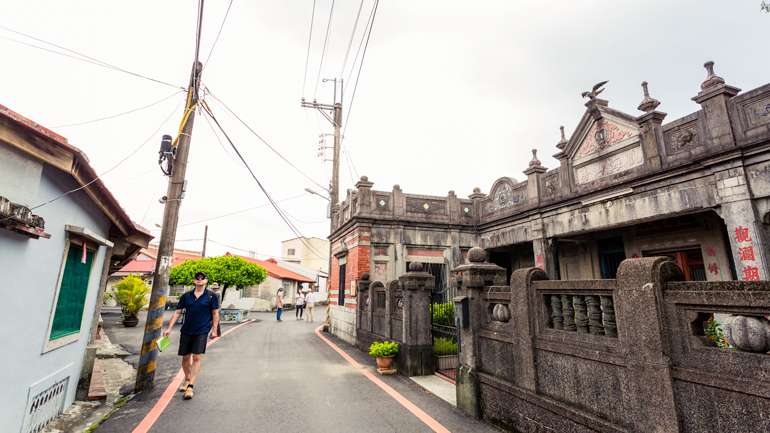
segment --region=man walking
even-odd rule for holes
[[[313,322],[313,316],[315,297],[314,293],[311,289],[305,296],[305,307],[307,311],[306,316],[306,322],[311,323]]]
[[[167,337],[184,308],[185,312],[185,320],[182,326],[178,355],[182,357],[182,365],[185,376],[185,380],[180,388],[180,392],[185,392],[184,399],[191,399],[193,395],[193,386],[200,370],[202,355],[206,351],[207,336],[210,332],[210,338],[214,340],[217,336],[217,327],[219,323],[219,305],[217,296],[205,287],[208,281],[206,272],[200,271],[195,274],[194,279],[195,289],[182,295],[180,299],[176,310],[172,316],[169,324],[163,335]]]
[[[220,290],[219,292],[219,283],[215,282],[211,284],[211,290],[215,293],[217,297],[218,305],[220,307],[220,311],[221,313],[222,303],[222,294]],[[217,333],[217,337],[221,337],[221,327],[219,322],[218,321],[216,328]]]

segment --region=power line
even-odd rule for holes
[[[309,61],[309,56],[312,38],[312,33],[314,22],[314,16],[315,12],[316,0],[313,0],[313,7],[311,16],[311,20],[307,52],[306,57],[306,62],[303,80],[303,84],[302,95],[304,98],[305,91],[307,72]]]
[[[1,38],[42,50],[90,63],[110,69],[118,71],[155,82],[184,90],[184,87],[165,82],[141,75],[107,63],[64,47],[39,39],[0,25],[0,28],[43,43],[44,43],[67,51],[82,57],[77,57],[66,54],[27,43],[6,37],[0,36]]]
[[[287,159],[282,155],[274,148],[269,144],[260,136],[248,125],[239,117],[223,102],[212,93],[211,93],[210,89],[206,88],[207,92],[227,110],[254,135],[276,154],[293,168],[313,183],[321,188],[325,188],[321,185],[295,166]],[[211,119],[218,123],[214,118]],[[220,130],[222,129],[220,125]]]
[[[183,227],[188,226],[221,218],[245,212],[264,207],[272,205],[269,203],[261,205],[237,211],[222,215],[184,224],[179,225],[178,227]],[[276,203],[279,203],[301,197],[306,197],[308,194],[301,194],[296,196],[276,201]]]
[[[219,136],[213,126],[210,122],[208,118],[204,116],[204,118],[207,122],[218,141],[223,150],[233,162],[234,162],[239,166],[245,168],[242,164],[238,163],[226,149]]]
[[[203,68],[204,70],[213,52],[217,42],[220,36],[226,21],[229,14],[229,12],[234,0],[231,0],[229,4],[224,18],[223,21],[216,38],[213,44],[209,54],[204,64]]]
[[[180,90],[169,96],[165,98],[146,106],[115,115],[84,122],[73,124],[64,125],[58,126],[53,126],[49,128],[53,129],[83,125],[113,118],[128,114],[145,109],[158,104],[167,100],[183,92]]]
[[[90,182],[80,187],[68,191],[46,202],[34,207],[28,209],[30,211],[37,209],[60,199],[65,196],[83,189],[94,183],[99,179],[119,166],[135,154],[149,142],[160,130],[176,111],[179,104],[178,103],[173,112],[169,116],[148,139],[144,142],[135,150],[130,154],[124,158],[114,166],[96,177]],[[17,217],[27,211],[21,211],[14,215],[1,219],[0,222]]]
[[[358,57],[361,53],[365,39],[364,35],[366,35],[368,29],[372,21],[374,13],[376,3],[373,3],[372,9],[369,16],[360,41],[353,63],[354,66],[357,61]],[[352,74],[354,71],[354,67],[351,67],[346,83],[344,87],[344,91],[347,92],[347,87],[351,81]]]
[[[280,256],[276,256],[264,254],[259,253],[254,250],[248,250],[231,246],[215,241],[208,237],[208,241],[216,244],[230,248],[236,250],[245,252],[250,253],[254,252],[255,255],[263,256],[272,258],[281,259],[281,257]]]
[[[211,117],[211,118],[219,128],[234,150],[246,167],[260,188],[281,218],[295,235],[300,238],[303,243],[309,248],[317,251],[312,245],[304,241],[304,236],[299,231],[286,217],[283,212],[264,187],[258,179],[243,157],[227,134],[223,129],[213,114],[208,108],[207,104],[203,103],[204,112]],[[323,260],[327,258],[319,255],[320,251],[315,255]]]
[[[315,87],[314,94],[314,100],[317,93],[317,88],[320,81],[320,77],[323,67],[326,50],[332,21],[334,6],[334,0],[332,0],[329,19],[327,26],[326,34],[322,51],[321,61],[319,66],[318,75]]]
[[[369,40],[373,27],[374,20],[376,16],[379,0],[375,0],[375,4],[373,13],[371,23],[369,27],[369,32],[366,39],[366,43],[362,55],[362,59],[359,65],[359,69],[350,102],[348,105],[347,114],[345,122],[345,128],[343,131],[343,137],[348,124],[350,113],[352,109],[353,103],[354,98],[356,93],[357,85],[360,79],[360,75],[365,58],[365,56],[368,46]]]
[[[361,1],[359,8],[354,25],[349,42],[342,66],[339,76],[342,77],[344,72],[345,67],[355,34],[360,16],[361,11],[363,6],[364,0]]]

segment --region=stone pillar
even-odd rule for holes
[[[403,288],[404,309],[403,314],[403,331],[402,344],[399,350],[397,361],[400,373],[408,377],[420,375],[431,375],[435,373],[434,353],[431,335],[431,314],[430,310],[431,298],[431,292],[435,284],[435,278],[427,272],[423,272],[422,262],[411,262],[409,272],[398,278]]]
[[[614,296],[619,341],[623,342],[623,348],[627,362],[628,388],[626,392],[628,415],[634,431],[647,432],[679,432],[679,425],[672,376],[672,362],[669,356],[670,350],[665,333],[667,325],[662,303],[662,286],[669,281],[684,281],[684,276],[678,266],[667,258],[658,257],[627,260],[621,263],[617,273],[617,282],[618,288]]]
[[[701,105],[704,127],[699,129],[704,135],[701,141],[708,147],[714,149],[723,149],[730,148],[735,146],[727,105],[727,101],[738,94],[742,90],[725,84],[725,80],[715,74],[713,70],[714,62],[710,61],[703,65],[707,70],[707,78],[701,85],[702,91],[691,99]]]
[[[547,168],[542,166],[536,155],[537,150],[532,148],[533,157],[529,164],[529,166],[523,173],[528,176],[527,185],[527,196],[528,203],[537,205],[540,201],[539,193],[540,191],[540,182],[542,174],[546,172]]]
[[[374,183],[369,181],[367,176],[361,176],[360,181],[354,185],[358,192],[358,204],[357,215],[370,214],[376,205],[372,202],[374,198],[371,189]]]
[[[457,407],[472,416],[478,419],[482,418],[478,382],[478,372],[481,367],[478,343],[478,334],[481,330],[484,323],[485,312],[485,303],[482,297],[485,288],[494,285],[506,285],[506,269],[487,262],[487,252],[481,248],[475,247],[468,252],[468,262],[451,270],[451,284],[457,288],[458,298],[464,297],[463,308],[467,308],[469,321],[459,328],[460,335],[458,344],[459,358],[459,365],[456,382]],[[455,311],[459,309],[456,304]]]
[[[372,332],[373,293],[373,289],[370,279],[369,273],[363,273],[360,279],[357,283],[357,292],[358,296],[356,324],[357,328],[368,332]]]
[[[540,238],[533,239],[533,247],[535,259],[535,266],[547,273],[549,279],[553,280],[557,280],[556,276],[557,274],[556,266],[553,249],[553,240],[549,238]],[[540,234],[541,236],[544,234],[542,229],[536,229],[532,231],[534,235]]]
[[[536,268],[517,269],[512,275],[510,283],[511,295],[511,322],[513,326],[514,344],[514,356],[513,363],[515,385],[534,393],[537,391],[536,372],[533,337],[534,338],[534,321],[538,316],[535,312],[536,301],[534,292],[531,288],[533,281],[548,280],[548,277],[544,271]]]
[[[730,244],[730,249],[736,268],[736,273],[738,280],[770,280],[770,266],[768,254],[770,254],[770,241],[761,223],[762,221],[754,205],[750,199],[746,199],[723,203],[719,212],[725,223]],[[717,183],[731,182],[734,178],[728,178]]]
[[[661,103],[655,99],[650,97],[647,86],[648,84],[645,80],[642,84],[644,94],[644,98],[638,107],[638,109],[647,113],[636,119],[639,125],[641,134],[641,141],[644,153],[646,166],[652,171],[660,170],[662,163],[662,159],[660,155],[664,141],[662,129],[662,122],[667,114],[655,110]]]

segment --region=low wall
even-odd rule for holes
[[[355,345],[356,339],[356,310],[352,308],[335,305],[331,305],[330,318],[330,332],[334,335],[350,344]]]
[[[479,262],[453,269],[453,282],[465,298],[469,317],[461,331],[457,396],[459,409],[499,426],[521,432],[667,432],[762,431],[770,414],[770,355],[719,348],[704,332],[704,324],[714,313],[770,316],[770,282],[684,282],[680,269],[666,257],[625,260],[618,270],[618,280],[548,281],[545,272],[536,268],[515,270],[509,286],[485,285],[479,275]]]

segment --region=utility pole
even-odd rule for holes
[[[334,128],[333,167],[333,173],[331,189],[331,206],[337,205],[339,198],[339,161],[341,134],[340,129],[342,125],[342,105],[343,89],[344,79],[323,79],[323,82],[334,81],[334,102],[332,105],[319,103],[314,99],[312,103],[306,102],[304,97],[301,101],[301,106],[305,108],[314,108],[318,110],[330,121]],[[336,101],[337,91],[337,83],[340,82],[340,102]]]
[[[206,247],[207,239],[208,225],[207,226],[206,224],[204,232],[203,245],[201,256],[205,258],[206,254]]]
[[[187,104],[183,118],[183,126],[178,138],[178,143],[170,180],[168,186],[157,259],[150,302],[135,385],[135,393],[153,387],[158,349],[155,341],[161,336],[167,295],[169,291],[169,281],[180,205],[183,198],[186,184],[185,178],[186,168],[198,97],[202,64],[196,60],[191,73]]]

